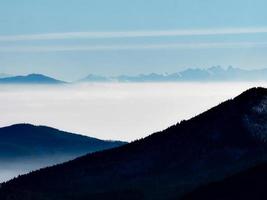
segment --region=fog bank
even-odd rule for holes
[[[38,125],[46,125],[68,131],[87,135],[103,139],[111,139],[132,141],[133,140],[144,137],[152,133],[166,128],[171,125],[176,123],[181,120],[190,118],[227,99],[232,98],[248,88],[256,86],[267,86],[266,82],[255,83],[123,83],[107,83],[67,85],[59,86],[30,86],[0,85],[0,109],[1,115],[0,126],[4,126],[17,123],[30,123]]]

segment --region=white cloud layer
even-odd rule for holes
[[[183,119],[188,119],[225,100],[233,97],[245,90],[254,86],[262,86],[266,87],[267,83],[257,83],[252,83],[152,83],[137,84],[133,83],[119,84],[114,83],[110,84],[89,84],[48,87],[44,86],[0,86],[0,98],[1,100],[0,109],[2,116],[0,122],[0,126],[4,126],[21,122],[46,125],[65,130],[105,139],[120,139],[129,141],[144,137],[152,133],[166,128],[174,124]]]

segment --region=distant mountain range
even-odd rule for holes
[[[246,70],[238,68],[229,67],[225,69],[219,66],[215,66],[207,69],[194,68],[190,68],[180,72],[168,74],[159,74],[155,73],[147,74],[142,74],[134,76],[127,75],[111,76],[105,76],[90,74],[86,77],[80,80],[71,83],[96,83],[123,82],[121,83],[128,82],[209,82],[240,81],[267,81],[267,68],[260,69],[254,70]],[[63,81],[59,80],[40,74],[31,74],[23,76],[13,76],[6,74],[0,74],[0,84],[57,84],[68,83]]]
[[[30,75],[22,76],[15,76],[3,77],[2,79],[0,75],[0,84],[60,84],[65,83],[65,82],[58,80],[55,79],[41,74],[28,74]]]
[[[53,200],[63,199],[68,200],[83,200],[87,199],[94,200],[104,199],[115,200],[123,199],[132,200],[161,200],[180,199],[186,194],[201,186],[214,182],[219,181],[267,161],[267,89],[261,88],[253,88],[232,99],[227,101],[189,120],[185,120],[162,131],[155,133],[148,137],[119,147],[87,155],[66,163],[36,171],[3,184],[0,189],[0,200],[42,200],[46,199]],[[210,198],[214,199],[224,199],[222,198]]]
[[[111,76],[109,77],[90,74],[85,78],[79,81],[82,82],[190,82],[199,81],[203,82],[214,81],[267,81],[267,69],[251,70],[246,70],[237,68],[229,67],[225,69],[219,66],[215,66],[217,67],[213,67],[206,69],[201,69],[197,68],[193,69],[188,69],[177,73],[167,74],[158,74],[154,73],[148,74],[143,74],[135,76],[122,75],[120,76]]]
[[[53,128],[42,126],[35,126],[28,124],[18,124],[8,127],[0,128],[0,178],[5,176],[5,179],[12,178],[16,175],[38,169],[39,168],[66,161],[88,153],[115,147],[125,144],[124,142],[112,141],[105,141],[94,138],[84,136],[61,131]],[[8,170],[11,174],[7,176],[4,174]]]

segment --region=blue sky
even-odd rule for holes
[[[221,65],[226,67],[230,65],[245,68],[256,68],[267,67],[267,2],[263,0],[182,0],[77,0],[14,0],[10,1],[0,1],[0,72],[15,74],[42,73],[60,78],[69,80],[78,79],[90,73],[108,75],[145,73],[156,72],[161,73],[178,71],[190,67],[201,67],[205,68],[214,65]]]

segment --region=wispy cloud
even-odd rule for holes
[[[257,28],[231,28],[211,29],[177,30],[165,30],[143,31],[128,31],[106,32],[76,32],[54,33],[39,34],[17,35],[4,35],[0,36],[0,42],[22,41],[39,40],[59,40],[76,39],[80,39],[113,38],[126,38],[149,37],[161,37],[190,36],[213,35],[229,35],[244,34],[248,34],[267,33],[267,27],[259,27]]]
[[[53,46],[55,45],[49,46],[14,46],[0,47],[0,52],[4,53],[23,52],[27,53],[28,52],[35,52],[39,53],[44,52],[56,52],[79,51],[109,51],[132,50],[149,50],[172,49],[210,49],[214,49],[227,48],[231,49],[236,48],[267,48],[267,42],[238,42],[224,43],[226,42],[213,43],[182,43],[160,44],[152,44],[130,45],[102,45],[90,46],[86,45],[74,46],[76,45],[70,46]]]

